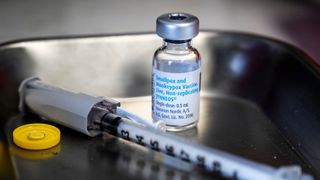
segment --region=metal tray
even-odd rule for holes
[[[209,179],[217,176],[193,165],[105,134],[95,138],[90,138],[72,130],[58,125],[62,133],[62,141],[58,146],[44,151],[29,151],[20,149],[13,144],[11,135],[14,128],[25,123],[42,121],[39,117],[32,115],[21,115],[17,109],[18,96],[17,91],[18,85],[23,79],[32,75],[38,76],[47,83],[96,96],[106,96],[118,98],[124,107],[142,116],[150,119],[150,106],[151,60],[155,49],[161,45],[161,39],[152,34],[133,34],[129,35],[118,35],[54,38],[25,40],[2,44],[0,48],[0,101],[1,113],[0,153],[2,157],[0,161],[0,178],[13,179],[129,179]],[[275,166],[298,164],[302,166],[303,170],[320,178],[320,91],[319,66],[303,52],[287,44],[260,36],[231,32],[204,31],[193,41],[202,56],[202,87],[200,121],[198,128],[180,133],[194,141],[260,162]]]

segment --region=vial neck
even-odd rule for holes
[[[191,47],[191,39],[189,40],[178,40],[180,41],[174,40],[169,40],[165,39],[164,41],[164,45],[166,48],[173,49],[187,49]]]

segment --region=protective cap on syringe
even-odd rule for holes
[[[274,174],[270,177],[270,180],[313,180],[313,178],[312,176],[307,174],[303,174],[302,170],[300,166],[292,165],[294,166],[284,166],[277,169],[276,170]]]

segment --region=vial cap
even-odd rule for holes
[[[16,145],[22,148],[30,150],[41,150],[50,148],[56,145],[60,142],[60,133],[59,129],[51,125],[39,123],[32,123],[34,124],[29,124],[21,126],[17,128],[13,131],[13,140]]]
[[[190,14],[177,12],[178,13],[170,13],[162,15],[157,18],[156,31],[159,36],[165,39],[172,40],[189,40],[196,36],[199,32],[199,22],[198,18]]]

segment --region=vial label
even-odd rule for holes
[[[194,71],[183,73],[179,73],[163,72],[153,68],[152,79],[153,83],[152,90],[152,115],[155,120],[162,120],[168,125],[178,126],[182,126],[190,124],[198,120],[199,113],[200,93],[200,68]]]

